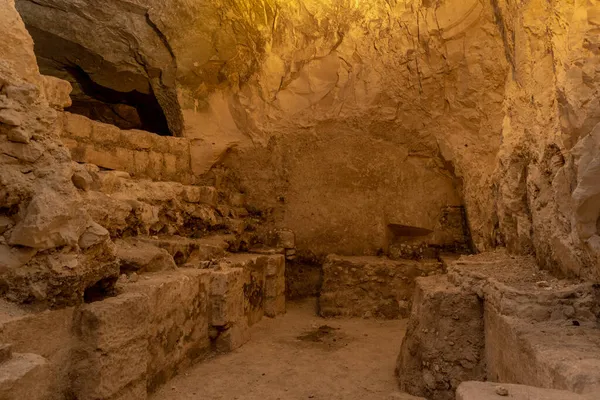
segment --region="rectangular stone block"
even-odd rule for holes
[[[94,142],[108,146],[114,146],[120,143],[121,137],[121,130],[117,127],[113,125],[93,121],[92,126],[92,137]]]
[[[160,385],[164,383],[182,369],[205,357],[210,347],[210,341],[208,335],[209,322],[207,309],[208,299],[209,275],[208,271],[185,269],[172,272],[163,272],[145,275],[150,279],[144,279],[129,285],[126,290],[145,294],[149,300],[149,357],[147,373],[148,389],[152,392]]]
[[[150,161],[149,157],[149,153],[145,151],[133,151],[133,158],[134,172],[139,175],[144,176],[146,175],[148,170]]]
[[[153,140],[153,145],[152,149],[157,152],[164,153],[168,153],[173,154],[170,150],[169,142],[174,137],[155,135],[157,134],[152,134],[154,135]]]
[[[276,297],[285,293],[285,284],[286,286],[285,276],[269,276],[265,281],[265,297],[267,298]]]
[[[125,130],[121,131],[121,142],[128,148],[134,150],[150,150],[156,147],[155,144],[156,141],[155,138],[157,135],[149,132],[133,129],[135,130]]]
[[[164,168],[164,158],[162,153],[158,153],[150,150],[149,155],[149,162],[147,172],[148,176],[152,178],[158,178],[163,170]]]
[[[73,153],[80,145],[80,143],[75,139],[70,138],[66,137],[62,137],[64,138],[61,138],[61,141],[67,149],[68,148],[71,152],[73,157]]]
[[[64,129],[65,127],[64,135],[75,138],[79,138],[90,139],[92,130],[92,125],[93,121],[83,116],[66,112],[64,114]]]
[[[250,340],[250,332],[246,322],[242,320],[242,321],[233,324],[223,331],[221,331],[215,341],[215,349],[217,352],[224,353],[232,351],[242,346]]]
[[[109,398],[118,393],[131,383],[144,379],[148,363],[149,304],[147,296],[129,293],[101,301],[84,305],[77,310],[74,317],[74,331],[77,341],[72,351],[70,378],[74,393],[82,400],[91,400]]]
[[[133,154],[121,152],[117,153],[117,149],[113,149],[112,151],[108,151],[99,147],[91,146],[86,146],[84,158],[85,162],[109,169],[127,171],[127,166],[133,156]],[[123,158],[124,153],[126,157],[132,157],[130,158]]]
[[[200,203],[209,205],[216,206],[218,201],[218,194],[217,190],[213,187],[207,186],[183,186],[183,197],[184,201],[191,203]]]
[[[286,298],[284,293],[275,297],[266,297],[264,305],[264,314],[269,317],[273,318],[279,315],[285,314],[286,310]]]
[[[273,277],[280,277],[285,276],[285,255],[272,255],[267,258],[267,263],[265,271],[266,278]]]
[[[214,326],[226,326],[230,324],[237,323],[244,317],[244,272],[242,268],[224,268],[220,270],[211,271],[210,292],[210,324]]]
[[[183,154],[189,154],[190,140],[186,138],[172,137],[167,137],[168,141],[168,150],[165,151],[177,155]]]
[[[162,173],[164,177],[174,177],[177,173],[177,165],[176,167],[177,160],[177,156],[172,154],[166,153],[164,153],[164,168],[162,172]]]
[[[122,346],[130,342],[138,340],[145,340],[148,334],[149,324],[148,314],[149,310],[149,304],[146,296],[135,293],[128,293],[119,296],[81,306],[75,313],[74,324],[74,330],[77,338],[87,346],[96,349],[108,351]]]
[[[122,391],[128,385],[143,379],[146,373],[148,362],[148,340],[134,340],[119,348],[115,348],[110,351],[99,351],[92,347],[83,345],[75,348],[72,355],[73,364],[71,370],[71,387],[78,400],[93,400],[110,398]]]

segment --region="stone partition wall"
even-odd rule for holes
[[[193,160],[190,140],[183,138],[163,136],[140,130],[121,130],[115,126],[95,121],[80,115],[64,112],[62,116],[64,127],[61,137],[64,144],[70,149],[72,157],[75,161],[94,164],[107,169],[125,171],[136,177],[144,177],[156,180],[175,181],[187,184],[194,184],[196,179],[193,172]]]

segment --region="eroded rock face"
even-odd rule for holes
[[[541,264],[560,273],[595,279],[599,278],[596,222],[600,211],[597,194],[598,172],[595,159],[598,153],[596,126],[600,120],[599,100],[600,78],[597,67],[600,60],[598,31],[600,6],[598,1],[553,2],[529,1],[519,6],[505,1],[496,1],[495,5],[511,70],[506,88],[506,113],[503,126],[503,143],[499,153],[498,178],[498,216],[501,244],[505,244],[511,251],[522,253],[534,253]]]
[[[4,294],[8,299],[19,302],[38,302],[50,306],[63,306],[82,302],[85,290],[100,281],[115,280],[118,276],[118,267],[110,241],[86,237],[79,241],[97,225],[85,211],[77,189],[72,183],[73,165],[69,153],[59,140],[60,126],[57,122],[57,109],[67,104],[68,83],[39,75],[33,52],[33,45],[11,0],[0,3],[0,33],[7,38],[0,45],[0,136],[0,215],[3,221],[0,239],[0,278]]]

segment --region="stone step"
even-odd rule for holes
[[[600,314],[600,289],[591,283],[582,283],[576,280],[558,279],[537,267],[532,257],[521,257],[510,255],[502,250],[459,258],[448,266],[448,280],[466,293],[476,294],[484,302],[485,352],[487,375],[488,380],[532,385],[545,388],[568,390],[577,393],[600,392],[600,327],[598,318]]]
[[[49,381],[49,365],[46,359],[41,356],[34,354],[28,354],[14,353],[11,358],[0,364],[0,399],[5,400],[39,400],[46,399],[50,394],[48,389]]]
[[[456,392],[456,400],[500,400],[504,398],[508,398],[512,400],[589,400],[596,399],[599,397],[586,397],[567,391],[541,388],[529,386],[513,384],[504,384],[489,382],[483,382],[470,381],[461,383]]]
[[[546,388],[561,389],[583,394],[600,393],[600,326],[595,322],[580,322],[576,320],[560,320],[535,323],[498,313],[496,309],[486,304],[485,311],[485,331],[487,370],[489,379],[507,382],[524,383]]]

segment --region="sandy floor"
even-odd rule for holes
[[[169,382],[150,399],[155,400],[186,400],[190,399],[221,400],[291,400],[302,399],[387,400],[397,389],[394,373],[395,362],[406,327],[406,321],[380,321],[356,319],[323,319],[315,316],[315,301],[288,304],[288,314],[273,320],[266,318],[252,328],[252,340],[234,352],[214,358],[199,364]]]

